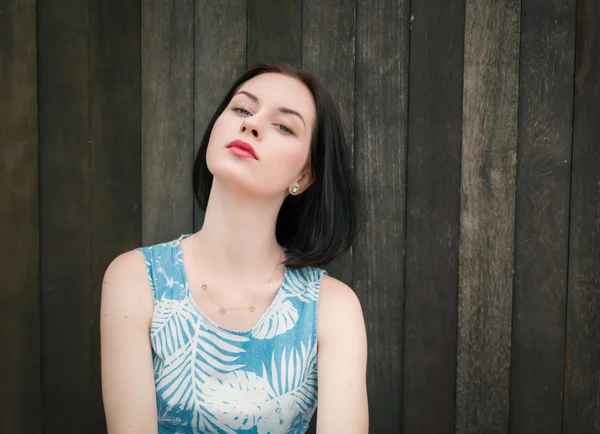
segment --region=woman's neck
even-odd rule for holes
[[[276,240],[275,227],[278,213],[282,199],[274,200],[270,202],[247,197],[230,190],[216,179],[214,179],[205,215],[204,223],[195,240],[195,253],[199,262],[209,267],[216,273],[234,274],[240,277],[256,280],[264,278],[266,270],[272,270],[276,263],[283,260],[282,250]]]

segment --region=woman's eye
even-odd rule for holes
[[[276,126],[283,132],[287,134],[293,134],[293,131],[289,129],[289,128],[282,124],[277,124]]]
[[[243,108],[239,107],[235,107],[233,110],[238,112],[243,115],[250,115],[251,113],[247,110]]]

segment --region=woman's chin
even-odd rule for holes
[[[279,197],[287,189],[283,186],[280,186],[274,181],[272,176],[268,178],[262,169],[250,163],[234,157],[234,159],[222,158],[213,160],[207,159],[207,165],[209,170],[220,185],[229,190],[242,193],[244,196],[259,198],[265,200],[270,200]]]
[[[251,180],[256,177],[248,167],[235,161],[220,161],[215,164],[208,165],[209,170],[213,175],[217,179],[224,184],[229,185],[239,185],[241,186],[250,184]]]
[[[253,180],[246,174],[244,175],[234,171],[224,171],[213,173],[216,182],[213,181],[213,189],[223,190],[231,194],[231,193],[245,199],[253,199],[253,200],[269,202],[276,200],[281,196],[282,201],[285,196],[280,192],[284,189],[276,190],[273,189],[274,185],[270,182],[266,182],[258,184],[255,179]]]

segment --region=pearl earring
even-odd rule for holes
[[[297,186],[293,186],[291,189],[291,193],[294,194],[296,194],[298,192],[299,188]]]

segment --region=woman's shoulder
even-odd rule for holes
[[[139,249],[135,249],[120,254],[111,261],[106,270],[104,281],[125,280],[129,281],[133,278],[141,276],[145,276],[145,261],[143,253]]]
[[[152,283],[148,280],[148,275],[151,270],[153,263],[158,262],[163,258],[169,258],[181,241],[187,235],[182,235],[178,238],[170,241],[140,246],[132,250],[125,252],[114,258],[108,267],[105,274],[105,281],[107,278],[123,282],[127,282],[127,285],[140,285],[146,287]]]
[[[119,311],[133,320],[137,319],[146,322],[151,318],[153,307],[152,294],[147,276],[144,255],[136,249],[121,254],[113,259],[106,269],[102,284],[102,309],[105,315],[107,311]]]
[[[360,301],[355,292],[347,285],[341,281],[328,275],[324,275],[322,279],[319,298],[318,317],[319,331],[319,338],[322,342],[331,339],[339,338],[339,334],[350,332],[357,327],[364,328],[364,320]]]
[[[324,273],[322,277],[320,293],[320,304],[332,305],[336,305],[340,308],[353,308],[360,307],[360,302],[355,292],[345,283],[325,273]]]

